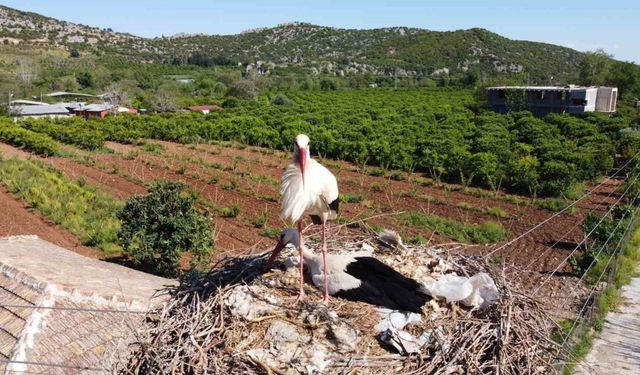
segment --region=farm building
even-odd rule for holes
[[[611,113],[616,111],[618,89],[614,87],[587,87],[570,85],[568,86],[509,86],[491,87],[487,89],[488,103],[496,113],[506,113],[513,110],[528,109],[536,116],[544,116],[550,113],[563,113],[578,114],[586,112],[602,112]]]
[[[126,347],[135,328],[141,325],[144,311],[160,300],[150,300],[156,291],[174,283],[170,280],[150,275],[118,265],[85,257],[47,242],[35,236],[0,237],[0,374],[53,374],[104,373],[121,348]]]
[[[97,117],[104,118],[108,114],[117,112],[117,107],[111,104],[105,103],[103,104],[90,104],[86,106],[79,107],[74,111],[76,115],[81,116],[85,118],[93,117]]]
[[[41,118],[45,117],[49,118],[58,117],[66,117],[71,116],[71,113],[65,106],[58,104],[51,105],[47,104],[40,104],[38,105],[20,105],[12,106],[10,109],[11,114],[14,116],[14,119],[25,118]]]
[[[207,114],[211,111],[214,110],[223,110],[223,108],[216,105],[200,105],[198,106],[192,106],[187,108],[191,111],[200,112]]]

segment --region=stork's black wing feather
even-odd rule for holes
[[[339,199],[335,199],[334,201],[329,203],[329,208],[336,213],[340,212],[339,211]]]
[[[416,281],[403,275],[379,260],[372,257],[356,257],[354,262],[347,265],[345,272],[361,281],[360,287],[352,289],[339,291],[336,296],[351,300],[355,300],[390,308],[390,309],[417,312],[421,312],[421,308],[430,298],[420,291],[420,284]]]

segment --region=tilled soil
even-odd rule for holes
[[[149,141],[163,146],[164,151],[157,153],[145,151],[142,147],[108,142],[107,146],[114,153],[88,153],[69,146],[64,148],[78,156],[74,160],[56,157],[41,159],[59,169],[70,178],[82,178],[89,184],[105,191],[120,199],[146,192],[145,185],[157,178],[184,182],[207,204],[203,208],[215,217],[215,258],[265,249],[273,245],[273,240],[264,236],[264,228],[282,228],[285,224],[279,217],[279,188],[281,171],[290,161],[290,154],[253,147],[234,147],[215,145],[183,145],[171,142]],[[382,227],[397,230],[405,239],[418,235],[436,244],[451,242],[448,238],[425,229],[408,227],[399,218],[397,213],[413,211],[450,218],[463,222],[480,223],[490,220],[501,222],[508,232],[508,239],[513,239],[554,214],[533,204],[517,204],[507,201],[501,193],[491,196],[477,196],[454,185],[447,189],[437,185],[425,186],[416,183],[420,174],[413,174],[408,180],[397,180],[360,173],[351,163],[321,160],[338,178],[341,192],[361,197],[353,202],[341,204],[341,217],[353,220],[361,220],[369,227]],[[574,281],[565,260],[584,236],[580,224],[588,211],[604,212],[619,197],[615,191],[621,182],[612,178],[578,204],[576,212],[562,214],[497,253],[496,261],[504,264],[510,277],[521,279],[524,286],[532,290],[545,281],[544,294],[552,297],[563,292],[565,286]],[[330,232],[334,235],[361,234],[361,228],[350,228],[343,224],[333,224]],[[463,251],[470,254],[484,255],[501,244],[487,247],[479,245],[464,247]],[[11,146],[0,144],[0,150],[5,156],[34,157]],[[215,207],[231,207],[236,205],[241,209],[238,217],[225,217]],[[498,218],[486,211],[496,207],[507,213],[508,218]],[[557,268],[561,275],[549,278],[549,273]],[[311,236],[318,231],[311,230]],[[590,190],[598,185],[592,184]]]

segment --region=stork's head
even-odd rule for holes
[[[300,242],[299,241],[300,238],[299,233],[296,229],[290,227],[285,229],[280,236],[277,243],[270,256],[264,269],[271,269],[272,264],[279,254],[285,247],[289,245],[294,247],[298,247]]]
[[[302,176],[303,185],[304,183],[304,174],[306,161],[309,156],[309,144],[310,140],[308,136],[304,134],[300,134],[296,136],[294,144],[294,155],[295,161],[299,163]]]

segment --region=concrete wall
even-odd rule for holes
[[[597,90],[597,94],[596,111],[601,112],[615,112],[617,103],[617,88],[607,87],[599,87]]]

